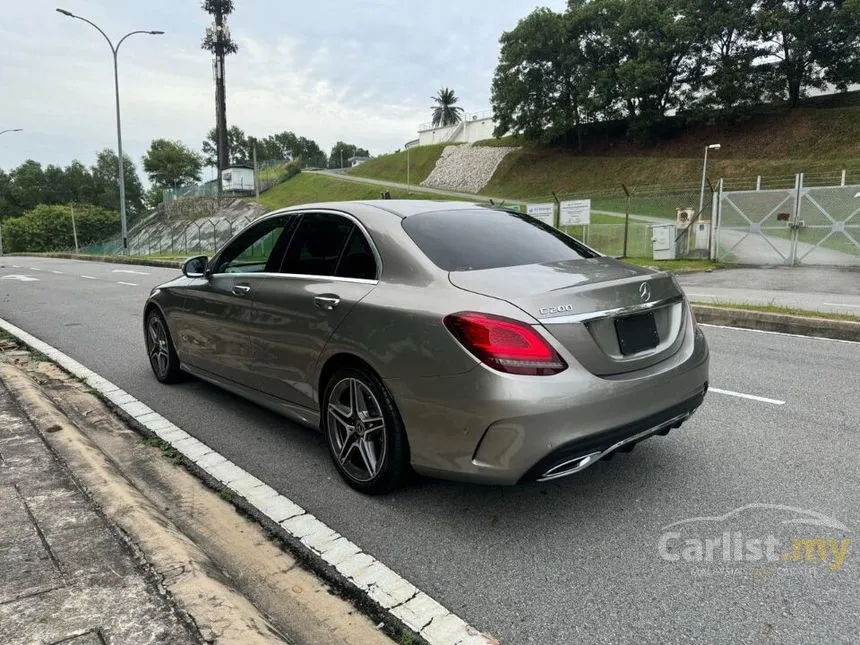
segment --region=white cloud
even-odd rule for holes
[[[332,0],[288,7],[278,0],[239,1],[229,22],[241,49],[227,60],[227,121],[258,137],[288,129],[317,141],[326,151],[339,139],[359,144],[376,154],[392,150],[416,136],[417,125],[429,117],[430,96],[442,85],[454,87],[467,111],[488,108],[490,81],[497,57],[499,35],[535,7],[529,0],[478,0],[465,4],[450,0],[439,0],[431,5],[391,0]],[[92,27],[54,12],[55,4],[96,21],[111,37],[135,29],[163,29],[164,36],[135,35],[122,44],[119,58],[124,150],[138,163],[153,137],[177,138],[196,149],[214,123],[214,94],[210,56],[199,47],[208,18],[195,1],[153,0],[144,3],[110,0],[33,0],[24,4],[6,0],[0,38],[0,129],[19,127],[25,132],[0,136],[0,167],[9,169],[28,158],[65,165],[75,157],[90,165],[99,149],[116,146],[112,59],[106,43]],[[554,0],[556,10],[566,3]]]

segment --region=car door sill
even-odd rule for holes
[[[180,369],[194,376],[222,388],[303,425],[319,430],[320,416],[318,411],[285,401],[219,376],[183,362]]]

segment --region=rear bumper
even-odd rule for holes
[[[560,447],[544,457],[524,474],[520,481],[548,481],[581,472],[601,459],[607,458],[616,451],[625,452],[631,450],[635,444],[656,434],[666,435],[672,429],[678,428],[693,415],[704,399],[708,386],[706,381],[701,392],[680,404],[668,408],[658,413],[621,427],[574,440]]]
[[[386,380],[406,426],[413,466],[419,473],[442,478],[505,485],[555,474],[566,469],[552,470],[564,462],[593,455],[583,467],[573,462],[565,474],[573,474],[615,450],[625,450],[635,442],[683,422],[702,402],[708,383],[709,351],[702,332],[691,324],[681,350],[661,364],[616,378],[599,378],[576,363],[559,375],[540,377],[501,374],[481,365],[466,373],[453,376]]]

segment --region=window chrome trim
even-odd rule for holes
[[[537,318],[543,325],[568,324],[588,322],[596,320],[614,317],[620,315],[630,315],[681,302],[685,299],[683,295],[678,295],[667,298],[651,302],[604,310],[600,311],[546,318]]]
[[[310,274],[277,273],[273,272],[228,272],[226,273],[211,274],[211,277],[233,277],[239,279],[245,277],[252,278],[259,277],[272,279],[277,278],[283,278],[293,280],[308,280],[320,282],[337,282],[361,284],[378,285],[379,279],[369,279],[322,275]]]

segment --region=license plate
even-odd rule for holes
[[[620,350],[623,355],[630,355],[656,347],[659,343],[659,338],[653,313],[650,312],[617,319],[615,319],[615,326]]]

